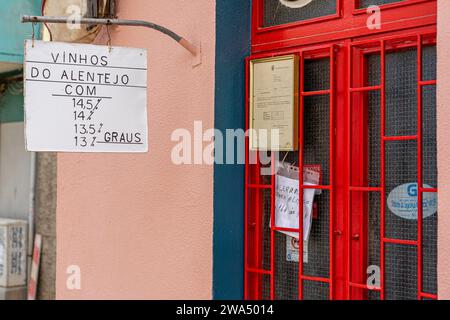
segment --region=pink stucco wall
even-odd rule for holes
[[[450,29],[449,25],[450,17],[450,0],[438,0],[438,72],[437,76],[438,82],[437,88],[438,154],[439,205],[438,244],[438,290],[440,299],[450,299],[450,216],[448,208],[450,207],[450,189],[448,186],[450,182],[450,119],[449,115],[450,101]]]
[[[57,299],[108,299],[125,298],[210,299],[212,289],[212,270],[213,166],[176,166],[171,163],[171,150],[174,144],[169,138],[175,128],[192,128],[194,120],[202,120],[204,128],[213,128],[215,39],[215,1],[209,0],[186,1],[182,0],[158,1],[134,0],[119,2],[119,18],[148,20],[168,27],[190,39],[202,42],[203,60],[199,67],[193,68],[191,56],[169,38],[149,29],[124,27],[112,32],[112,45],[148,48],[148,94],[149,153],[141,155],[133,154],[58,154],[57,247]],[[78,265],[81,270],[81,290],[67,290],[66,285],[66,268],[71,265]]]

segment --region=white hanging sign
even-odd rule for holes
[[[147,104],[147,53],[145,49],[51,42],[26,40],[25,47],[24,80],[26,148],[30,151],[97,152],[148,152]]]

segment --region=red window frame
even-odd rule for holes
[[[336,0],[338,10],[335,15],[328,16],[270,27],[263,27],[263,0],[253,0],[252,31],[252,54],[280,49],[325,42],[383,33],[436,24],[436,17],[437,5],[436,0],[409,0],[380,6],[382,17],[383,29],[368,30],[366,26],[367,16],[365,9],[357,9],[357,0]]]
[[[263,18],[264,6],[264,0],[258,0],[253,2],[253,9],[256,14],[256,22],[257,32],[260,33],[267,32],[295,27],[301,26],[307,24],[312,24],[314,23],[337,19],[341,17],[341,0],[336,0],[336,13],[320,17],[290,23],[279,25],[267,27],[263,26],[264,16]]]
[[[365,9],[357,9],[357,0],[337,0],[339,10],[335,15],[266,28],[261,27],[263,0],[253,0],[252,55],[246,59],[246,86],[249,87],[249,61],[256,59],[296,53],[300,57],[299,124],[303,124],[303,96],[328,94],[330,98],[330,155],[329,162],[330,180],[328,185],[316,187],[330,192],[330,255],[329,278],[310,277],[302,274],[302,259],[299,259],[299,290],[298,299],[302,298],[302,279],[329,283],[329,299],[364,299],[368,289],[361,276],[365,274],[365,246],[367,226],[362,219],[365,198],[370,191],[384,194],[384,177],[380,186],[369,187],[361,180],[355,184],[351,166],[359,167],[367,161],[363,152],[358,155],[362,158],[356,160],[352,152],[351,129],[364,130],[360,127],[352,128],[352,117],[364,117],[352,109],[357,93],[380,90],[384,99],[385,84],[368,87],[364,84],[366,73],[363,63],[364,53],[381,52],[383,69],[386,51],[409,47],[418,47],[418,125],[421,124],[421,93],[424,86],[436,85],[436,80],[423,81],[420,77],[422,72],[421,57],[422,45],[436,43],[436,0],[407,0],[381,6],[384,27],[380,30],[369,30],[366,26],[367,15]],[[261,277],[270,277],[270,299],[276,298],[274,290],[274,235],[275,229],[271,229],[270,270],[264,270],[260,262],[263,250],[260,246],[262,222],[261,190],[269,190],[271,195],[271,217],[274,221],[275,178],[265,185],[259,175],[261,165],[249,165],[248,139],[246,143],[245,191],[245,299],[261,299]],[[330,89],[318,92],[305,92],[303,85],[303,63],[305,59],[316,59],[330,57]],[[380,258],[384,253],[384,242],[418,246],[418,299],[430,298],[437,299],[436,295],[422,291],[421,257],[422,225],[419,221],[417,240],[413,241],[386,238],[382,229],[381,236]],[[389,140],[417,139],[418,143],[418,185],[422,186],[422,129],[419,125],[415,136],[387,137],[381,131],[382,145]],[[351,239],[354,225],[362,236],[358,249],[353,246]],[[423,192],[437,192],[437,189],[427,189],[420,187],[418,199],[419,213],[418,221],[422,218],[421,201]],[[381,286],[372,290],[380,292],[380,297],[384,298],[383,271],[382,267]],[[382,200],[380,219],[384,224],[384,196]],[[368,144],[363,133],[358,144]],[[299,151],[299,168],[302,173],[303,162]],[[302,147],[303,130],[299,130],[299,142]],[[300,184],[300,204],[305,186]],[[343,181],[337,189],[335,181]],[[345,75],[337,81],[336,74]],[[302,230],[302,218],[297,231]],[[333,159],[346,159],[346,161],[333,161]],[[299,209],[301,218],[303,209],[300,205]],[[380,106],[384,110],[385,99]],[[302,256],[302,245],[298,256]],[[354,67],[361,71],[354,73]],[[249,123],[247,107],[247,128]],[[384,151],[381,158],[383,164]]]

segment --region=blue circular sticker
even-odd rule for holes
[[[412,220],[417,220],[417,200],[418,192],[417,183],[407,183],[396,187],[390,193],[387,199],[388,207],[392,213],[402,218]],[[437,212],[437,193],[425,193],[424,191],[422,199],[423,219],[429,217]],[[424,188],[433,188],[428,185],[424,185]]]
[[[404,219],[417,220],[417,183],[413,182],[414,183],[406,183],[397,187],[389,193],[387,201],[389,210],[397,216]],[[437,212],[437,192],[424,192],[422,198],[422,209],[423,219],[427,218]],[[433,188],[428,185],[424,184],[424,188]]]

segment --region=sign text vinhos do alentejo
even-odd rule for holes
[[[25,98],[26,146],[29,151],[103,152],[148,152],[147,105],[147,54],[145,49],[140,49],[79,44],[36,41],[27,41],[25,45],[25,66],[24,70]]]

